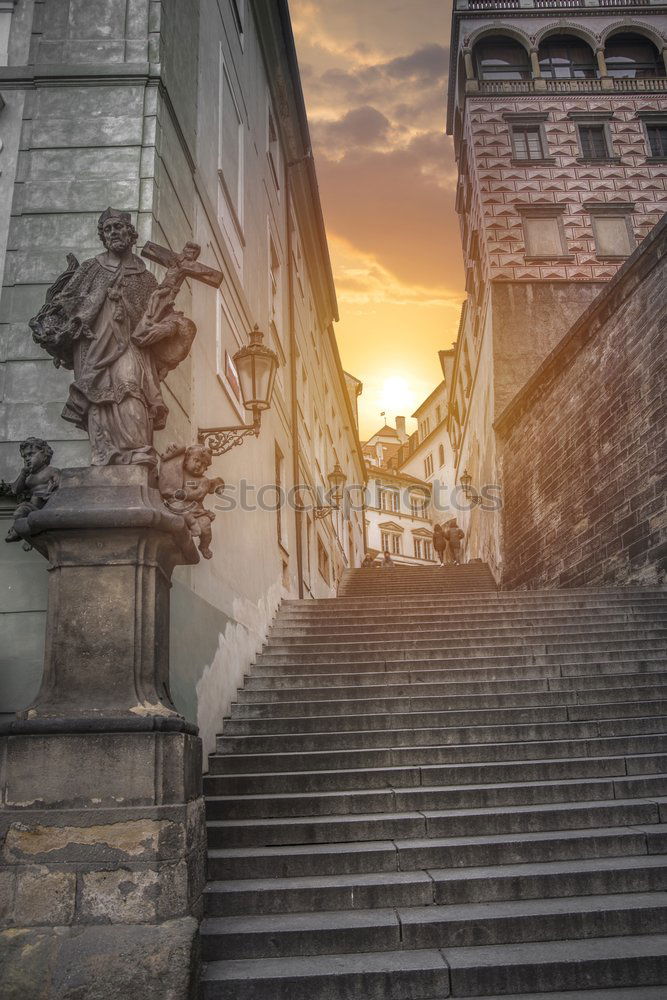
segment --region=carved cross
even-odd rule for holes
[[[147,242],[141,252],[142,256],[165,267],[174,273],[175,283],[179,288],[186,277],[200,281],[214,288],[219,288],[222,283],[224,277],[222,272],[201,263],[197,259],[201,251],[200,246],[188,242],[180,254],[151,242]]]

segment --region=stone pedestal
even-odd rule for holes
[[[201,745],[194,728],[176,711],[169,693],[169,589],[173,568],[199,558],[181,519],[166,510],[144,467],[64,470],[62,486],[45,508],[17,524],[18,530],[50,563],[44,679],[36,701],[18,718],[4,742],[0,764],[0,893],[2,993],[9,1000],[37,997],[59,1000],[183,1000],[195,996],[198,962],[197,936],[205,874],[205,831],[201,779]]]

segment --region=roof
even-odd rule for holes
[[[416,418],[433,400],[437,394],[437,393],[446,388],[446,384],[443,379],[415,411],[411,417]]]
[[[429,483],[408,474],[385,468],[372,466],[367,464],[366,469],[369,478],[381,479],[387,482],[405,482],[412,485],[417,485],[423,488],[425,491],[430,493],[431,488]]]

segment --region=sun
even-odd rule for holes
[[[380,399],[382,409],[388,414],[409,416],[414,408],[414,393],[411,389],[406,379],[401,376],[396,375],[386,378],[383,382]]]

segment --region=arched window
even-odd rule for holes
[[[522,80],[531,78],[531,67],[528,53],[520,43],[508,37],[502,35],[483,39],[475,45],[474,52],[477,74],[479,80]]]
[[[596,77],[596,64],[593,51],[584,41],[572,36],[550,36],[539,46],[539,62],[542,77],[549,79],[561,79],[592,78]]]
[[[665,70],[661,63],[660,57],[657,49],[651,41],[643,36],[635,34],[618,34],[613,36],[607,41],[605,49],[605,58],[609,76],[614,77],[637,78],[653,78],[664,75]]]
[[[445,462],[445,454],[444,447],[441,443],[439,446],[439,465],[440,467],[444,466]]]

